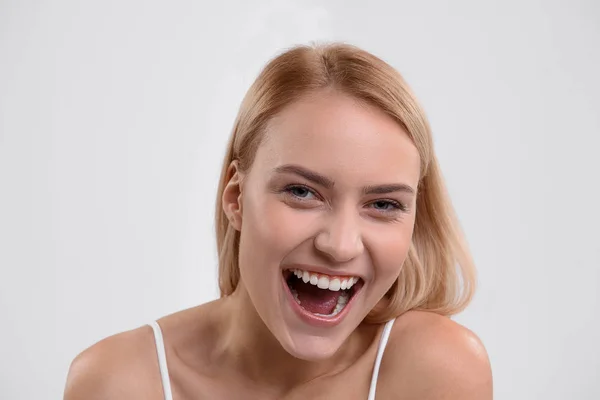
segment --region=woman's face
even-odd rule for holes
[[[266,135],[257,152],[253,165],[243,178],[239,203],[238,227],[241,231],[239,260],[241,280],[255,309],[274,336],[289,353],[301,359],[316,360],[331,357],[389,289],[397,278],[408,252],[415,220],[416,190],[419,179],[420,161],[417,150],[403,129],[391,118],[376,108],[359,103],[349,96],[334,92],[319,92],[305,97],[287,107],[270,122]]]

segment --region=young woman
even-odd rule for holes
[[[87,399],[395,399],[418,400],[437,399],[484,400],[493,398],[491,372],[485,348],[473,333],[448,318],[463,309],[472,298],[475,277],[474,266],[446,192],[426,117],[399,73],[374,55],[347,44],[293,47],[272,60],[254,82],[241,105],[227,150],[217,197],[216,223],[221,299],[164,317],[149,325],[104,339],[79,355],[71,365],[65,393],[66,400]]]

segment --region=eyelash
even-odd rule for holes
[[[315,191],[309,187],[305,185],[297,184],[286,186],[282,191],[300,201],[308,201],[292,193],[293,190],[300,188],[305,190],[309,192],[314,196],[318,198],[319,197]],[[393,210],[377,210],[385,213],[399,211],[407,212],[407,207],[403,204],[395,200],[389,199],[383,199],[381,200],[376,200],[370,204],[381,203],[385,203],[391,205],[393,208]]]

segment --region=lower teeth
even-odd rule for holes
[[[338,314],[343,310],[347,303],[349,299],[349,294],[345,292],[342,292],[339,297],[336,305],[332,313],[328,314],[312,313],[315,315],[323,317],[332,317]],[[297,291],[293,289],[290,289],[291,293],[298,304],[301,305],[301,301],[299,300]]]

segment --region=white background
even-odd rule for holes
[[[430,117],[440,161],[479,269],[479,291],[471,307],[456,319],[476,332],[486,344],[493,366],[496,399],[600,399],[599,205],[600,3],[593,1],[367,1],[242,1],[230,2],[113,0],[92,2],[0,0],[0,399],[61,399],[68,366],[76,354],[102,338],[216,297],[216,254],[213,236],[213,207],[221,159],[242,96],[267,60],[285,47],[314,40],[344,40],[369,50],[396,67],[413,87]]]

